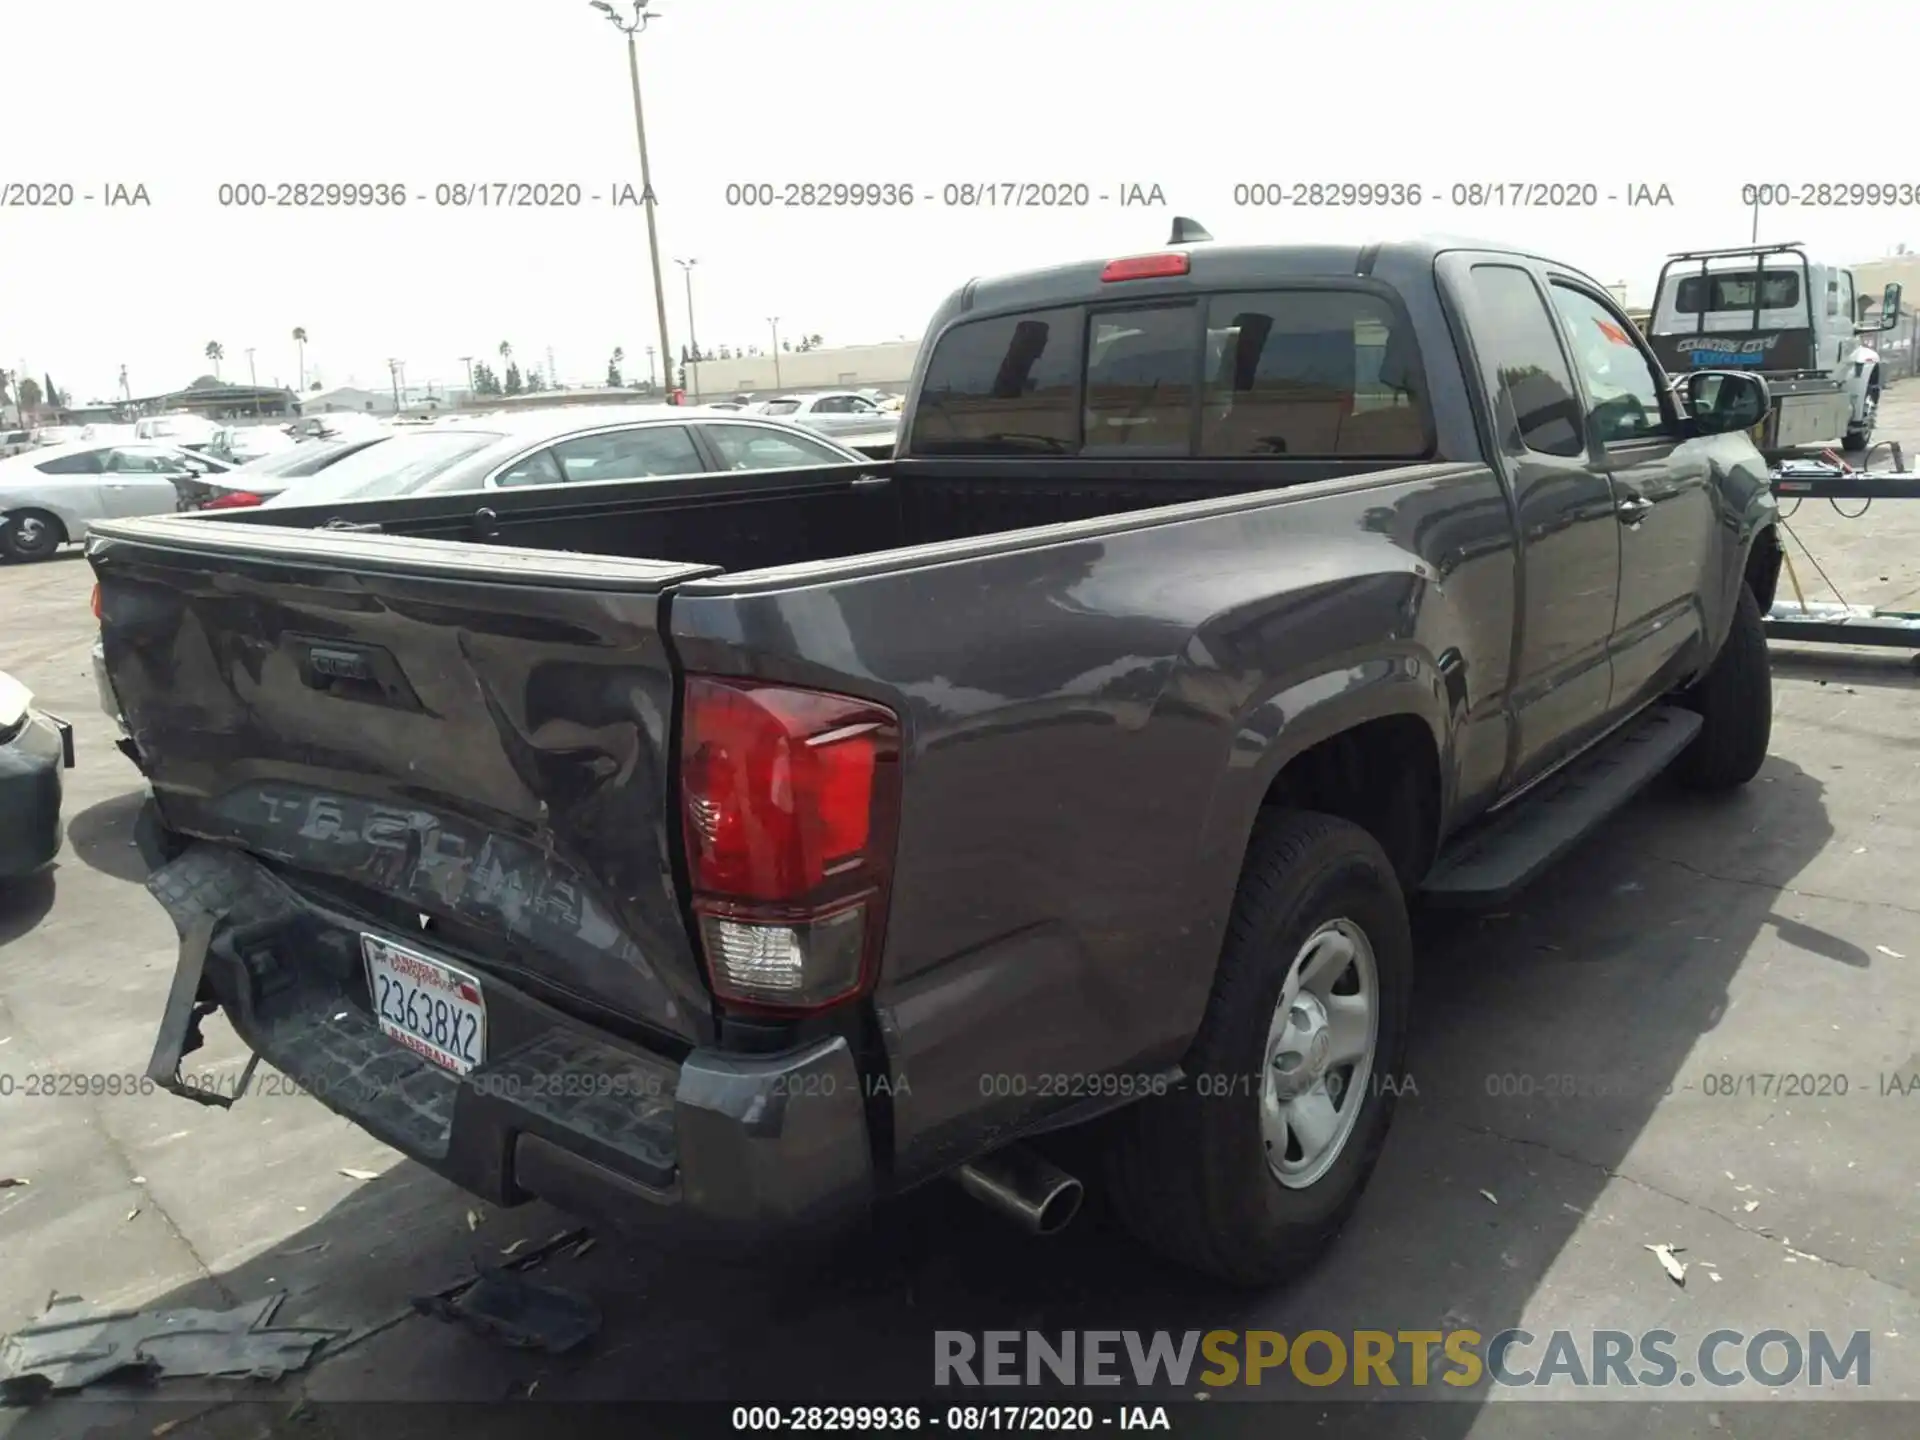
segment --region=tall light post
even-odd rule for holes
[[[772,333],[772,352],[774,365],[775,389],[783,388],[782,384],[779,358],[780,354],[778,328],[779,317],[767,317]]]
[[[645,213],[661,355],[670,364],[671,354],[656,219],[656,200],[651,180],[635,38],[660,12],[649,10],[647,0],[632,0],[633,19],[625,21],[608,0],[590,0],[592,7],[602,12],[626,37],[634,114],[643,186],[642,199]]]
[[[655,346],[646,346],[645,351],[648,360],[649,372],[649,390],[656,388],[655,353]]]
[[[467,390],[469,402],[473,397],[474,384],[473,369],[473,356],[461,357],[466,370],[467,382]]]
[[[401,362],[395,358],[389,358],[387,362],[390,372],[394,410],[397,415],[400,409],[400,389],[399,378]]]
[[[689,356],[692,369],[690,377],[694,396],[697,401],[699,391],[699,353],[694,312],[693,293],[691,279],[694,267],[699,263],[697,258],[675,259],[675,263],[684,270],[689,328]]]

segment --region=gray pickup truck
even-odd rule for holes
[[[1697,371],[1676,388],[1602,285],[1538,255],[1440,245],[1226,247],[1183,222],[1165,250],[968,282],[938,309],[919,354],[895,456],[868,464],[456,492],[102,523],[92,538],[108,676],[153,795],[150,882],[183,942],[150,1073],[204,1103],[176,1068],[218,1009],[253,1051],[377,1137],[496,1204],[539,1197],[592,1219],[680,1224],[739,1243],[830,1226],[941,1176],[1040,1233],[1067,1223],[1095,1176],[1141,1238],[1227,1283],[1268,1284],[1323,1248],[1352,1209],[1386,1137],[1412,1016],[1411,905],[1498,902],[1665,770],[1704,790],[1743,784],[1766,758],[1772,697],[1761,623],[1780,566],[1776,510],[1750,434],[1771,403],[1756,376]]]

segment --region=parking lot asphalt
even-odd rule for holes
[[[1909,653],[1775,648],[1776,716],[1771,759],[1744,794],[1709,803],[1657,788],[1500,914],[1425,922],[1409,1091],[1360,1213],[1322,1264],[1294,1285],[1253,1296],[1212,1292],[1143,1254],[1097,1210],[1052,1240],[1028,1240],[945,1185],[910,1198],[828,1251],[757,1263],[603,1233],[582,1249],[569,1218],[538,1205],[500,1213],[477,1203],[261,1073],[254,1094],[225,1112],[137,1089],[176,956],[172,928],[145,892],[130,829],[143,786],[97,706],[88,666],[90,569],[74,555],[0,570],[0,663],[77,728],[78,767],[68,775],[66,844],[54,869],[0,892],[0,1177],[30,1182],[0,1189],[0,1332],[29,1321],[55,1293],[117,1306],[228,1305],[286,1290],[279,1322],[338,1327],[344,1338],[313,1367],[272,1387],[179,1383],[176,1437],[238,1433],[218,1399],[513,1401],[534,1434],[553,1399],[912,1400],[929,1393],[935,1330],[1479,1330],[1671,1329],[1686,1343],[1715,1329],[1872,1332],[1872,1397],[1920,1402],[1920,888],[1920,679]],[[1914,1416],[1865,1402],[1736,1404],[1691,1391],[1662,1393],[1659,1405],[1558,1405],[1552,1424],[1482,1395],[1367,1412],[1365,1434],[1912,1435]],[[564,1359],[508,1348],[413,1311],[409,1300],[569,1236],[536,1275],[592,1297],[603,1323],[590,1347]],[[1789,522],[1849,599],[1920,610],[1920,504],[1881,501],[1857,519],[1808,503]],[[0,1413],[0,1434],[72,1436],[126,1412],[110,1396]],[[232,1082],[244,1053],[218,1020],[188,1068]],[[1920,449],[1920,381],[1889,395],[1881,430]],[[1294,1390],[1288,1415],[1311,1427],[1339,1395]],[[1671,1245],[1688,1268],[1684,1286],[1663,1269],[1649,1245]],[[1824,593],[1817,569],[1790,546],[1810,598]]]

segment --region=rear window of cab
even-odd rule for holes
[[[1366,291],[1317,288],[1220,293],[1168,303],[1066,307],[963,322],[941,335],[929,360],[907,449],[916,456],[1111,456],[1201,458],[1419,458],[1431,452],[1425,380],[1408,322],[1386,299]]]

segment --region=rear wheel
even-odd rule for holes
[[[1383,1144],[1394,1107],[1407,1036],[1412,950],[1405,903],[1390,861],[1369,833],[1343,820],[1304,811],[1275,811],[1262,819],[1249,852],[1208,1009],[1186,1063],[1187,1082],[1178,1092],[1143,1102],[1119,1118],[1123,1129],[1110,1155],[1115,1207],[1136,1235],[1172,1258],[1232,1285],[1265,1286],[1305,1267],[1325,1249],[1353,1210]]]
[[[50,557],[67,538],[64,527],[57,517],[45,511],[24,509],[8,513],[5,524],[0,526],[0,553],[15,561],[41,560]]]
[[[1768,754],[1773,708],[1770,668],[1763,618],[1751,588],[1741,585],[1731,630],[1709,670],[1678,698],[1680,703],[1701,715],[1704,724],[1675,764],[1676,775],[1686,784],[1701,790],[1730,789],[1746,783],[1757,774]]]

